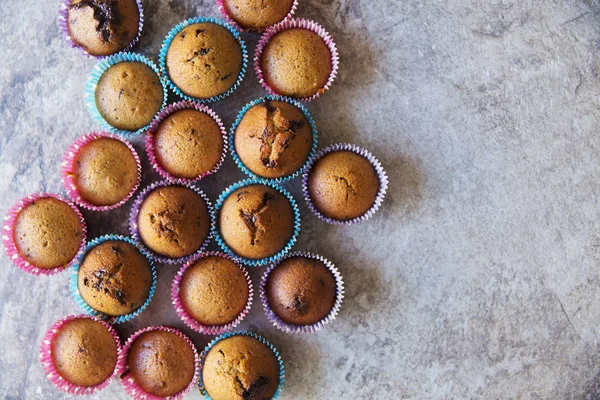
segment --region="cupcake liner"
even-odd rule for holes
[[[171,293],[172,302],[175,308],[176,313],[184,322],[188,326],[192,329],[200,333],[210,335],[218,335],[230,331],[239,325],[247,315],[251,308],[253,296],[253,287],[250,275],[244,267],[233,258],[223,253],[217,252],[209,252],[195,255],[192,259],[187,262],[177,273],[173,279]],[[193,318],[187,311],[183,305],[179,293],[180,284],[187,269],[200,259],[212,256],[215,256],[229,259],[234,262],[243,272],[248,283],[249,291],[247,303],[245,307],[235,320],[227,324],[215,326],[211,325],[204,325]]]
[[[340,143],[328,146],[319,151],[315,157],[311,159],[303,174],[302,183],[304,198],[310,210],[320,219],[330,224],[341,225],[350,225],[366,221],[379,209],[385,197],[388,186],[388,177],[380,162],[367,150],[357,145],[345,143]],[[380,187],[375,201],[373,205],[366,213],[359,217],[349,220],[338,220],[327,217],[317,210],[312,200],[308,191],[308,178],[312,169],[316,162],[325,155],[334,151],[351,151],[364,157],[371,162],[377,173],[380,183]]]
[[[214,173],[220,168],[226,156],[228,149],[227,132],[219,116],[211,109],[205,105],[188,101],[181,101],[170,105],[163,109],[158,116],[149,129],[145,142],[146,152],[150,162],[153,167],[159,174],[162,178],[171,181],[179,181],[186,184],[198,181],[205,177]],[[223,150],[221,158],[212,170],[204,173],[197,177],[192,179],[180,178],[172,175],[163,168],[159,163],[155,154],[154,142],[155,132],[163,121],[172,114],[183,109],[194,109],[209,115],[218,125],[222,134],[223,140]]]
[[[173,91],[177,95],[185,100],[204,103],[214,102],[222,99],[231,94],[241,83],[246,73],[248,58],[248,52],[245,44],[238,31],[225,21],[210,17],[194,17],[181,22],[171,29],[164,40],[159,55],[159,65],[161,73],[168,85]],[[242,67],[236,82],[227,92],[207,99],[202,99],[189,96],[183,93],[170,79],[166,66],[166,58],[169,46],[174,38],[181,30],[190,25],[198,23],[215,23],[227,29],[234,37],[238,42],[242,51]]]
[[[158,262],[171,264],[180,263],[185,263],[204,251],[212,238],[215,224],[215,215],[213,207],[209,199],[204,192],[188,183],[178,180],[176,181],[162,181],[153,183],[144,189],[137,197],[132,206],[129,219],[130,232],[133,239],[136,243],[138,247],[143,249],[152,259]],[[162,256],[156,253],[143,243],[138,229],[137,218],[141,205],[147,195],[155,189],[161,187],[166,187],[169,186],[182,186],[192,190],[197,194],[203,198],[207,205],[211,223],[208,235],[204,242],[198,250],[191,254],[183,257],[173,258]]]
[[[270,95],[252,101],[244,106],[238,114],[236,119],[230,130],[229,141],[229,145],[233,159],[239,168],[247,175],[252,178],[280,183],[288,181],[293,179],[300,175],[307,166],[310,159],[315,156],[318,142],[318,133],[315,122],[310,113],[303,105],[296,101],[282,96],[277,96]],[[303,166],[290,175],[278,178],[264,178],[257,175],[248,169],[243,163],[237,154],[235,147],[235,132],[242,119],[248,110],[254,106],[265,102],[266,101],[284,101],[300,109],[309,123],[312,133],[313,141],[311,150],[307,159]]]
[[[117,333],[113,327],[107,323],[97,318],[86,315],[70,315],[54,323],[46,333],[43,338],[40,351],[40,358],[44,371],[48,378],[58,389],[71,395],[91,395],[103,389],[111,382],[115,375],[116,369],[109,378],[100,384],[88,387],[75,385],[69,382],[59,375],[54,366],[51,353],[52,343],[54,337],[58,331],[63,325],[71,320],[85,318],[93,320],[103,325],[111,334],[117,344],[117,350],[120,357],[121,350],[121,342]]]
[[[263,275],[260,285],[260,298],[268,320],[277,328],[287,333],[315,333],[322,329],[327,324],[333,321],[338,314],[344,297],[344,286],[342,277],[335,265],[322,256],[316,254],[305,252],[295,252],[288,255],[276,263],[269,266]],[[266,286],[270,273],[285,260],[294,257],[303,257],[317,260],[322,262],[331,272],[334,276],[336,281],[336,300],[333,307],[328,315],[324,318],[316,323],[308,325],[296,325],[285,322],[278,317],[269,305],[266,293]]]
[[[329,49],[331,56],[332,70],[324,87],[318,90],[315,94],[311,96],[293,99],[302,102],[309,102],[318,98],[323,93],[329,89],[336,77],[339,66],[339,57],[336,45],[333,39],[327,31],[320,25],[314,21],[303,19],[291,19],[282,22],[267,30],[261,37],[256,47],[254,61],[254,70],[261,85],[270,93],[274,95],[280,95],[274,89],[269,86],[264,77],[261,65],[261,60],[263,52],[271,38],[280,32],[287,29],[298,28],[306,29],[315,33],[321,37]]]
[[[194,377],[188,386],[180,392],[172,396],[166,397],[167,399],[175,400],[180,399],[194,387],[198,381],[198,371],[200,363],[200,359],[197,350],[195,346],[188,336],[176,329],[164,326],[153,326],[139,330],[131,335],[126,342],[119,356],[117,364],[117,372],[120,378],[123,387],[130,397],[140,400],[161,400],[166,398],[164,397],[158,397],[146,392],[134,382],[133,377],[129,376],[128,358],[128,354],[134,341],[146,332],[159,330],[174,333],[184,339],[190,346],[193,349],[194,355],[195,372]]]
[[[294,232],[285,247],[276,254],[272,256],[260,259],[250,259],[238,255],[227,245],[222,237],[217,223],[214,224],[214,236],[216,241],[225,253],[240,262],[254,267],[272,263],[286,255],[294,245],[300,232],[301,224],[300,212],[295,200],[289,192],[275,183],[266,180],[252,179],[245,179],[230,186],[221,193],[215,205],[215,208],[218,214],[225,200],[231,193],[240,188],[256,184],[260,184],[268,186],[278,191],[288,199],[294,212]]]
[[[76,44],[71,37],[68,28],[68,9],[72,1],[73,0],[62,0],[59,11],[59,17],[58,21],[59,27],[62,32],[65,39],[72,48],[77,48],[85,55],[91,58],[100,59],[106,58],[108,56],[95,56],[90,54],[82,47]],[[136,0],[139,12],[139,22],[138,31],[136,36],[123,51],[128,51],[139,41],[143,29],[144,17],[143,9],[141,0]]]
[[[138,188],[141,180],[141,162],[137,153],[131,144],[126,140],[116,135],[105,132],[92,132],[79,138],[70,146],[65,154],[61,163],[61,172],[62,182],[69,198],[73,200],[78,205],[89,210],[96,211],[105,211],[114,209],[119,207],[128,201]],[[75,169],[75,160],[78,153],[85,145],[100,138],[108,138],[120,141],[128,147],[134,157],[137,167],[138,175],[137,182],[125,198],[115,204],[107,206],[97,206],[83,199],[79,193],[76,186],[73,173]]]
[[[96,65],[92,70],[84,86],[84,102],[93,120],[105,130],[117,134],[127,137],[131,137],[144,132],[149,128],[152,122],[136,131],[122,130],[116,128],[109,124],[102,116],[96,105],[95,96],[96,87],[103,73],[110,67],[121,62],[140,62],[151,68],[158,76],[163,89],[163,101],[161,109],[165,108],[168,93],[167,88],[161,76],[160,70],[150,59],[140,54],[134,53],[121,52],[105,58]],[[152,120],[155,121],[160,111],[159,111]]]
[[[157,279],[157,274],[154,264],[146,251],[138,246],[131,238],[120,235],[111,234],[99,237],[92,240],[88,243],[77,259],[70,274],[70,279],[69,288],[76,303],[85,314],[97,317],[112,324],[119,324],[131,320],[145,310],[153,298],[156,287]],[[153,280],[148,297],[144,303],[137,309],[130,313],[116,317],[109,316],[99,311],[94,309],[87,304],[79,292],[78,285],[78,274],[80,265],[83,261],[87,252],[91,249],[107,241],[123,241],[133,245],[145,256],[149,263],[152,273]]]
[[[232,25],[238,30],[242,32],[259,33],[271,28],[279,23],[285,22],[290,20],[293,16],[298,6],[298,0],[294,0],[291,8],[288,14],[282,20],[275,24],[268,27],[257,29],[246,28],[242,28],[234,19],[230,17],[225,8],[222,0],[216,0],[217,5],[221,13],[228,22]]]
[[[279,386],[272,399],[278,399],[284,387],[285,379],[285,371],[283,362],[279,353],[277,350],[269,341],[255,333],[244,331],[237,331],[235,332],[229,332],[221,335],[212,340],[205,348],[200,357],[200,368],[198,385],[201,393],[204,396],[205,400],[212,400],[206,391],[203,384],[202,377],[202,371],[206,356],[212,347],[221,340],[234,336],[243,335],[253,337],[270,348],[273,352],[278,361],[280,367],[279,370]]]
[[[74,204],[60,196],[55,194],[45,193],[35,193],[21,199],[9,209],[4,219],[4,223],[2,229],[2,241],[5,251],[9,258],[17,267],[26,272],[35,275],[54,275],[64,270],[72,265],[77,260],[77,255],[69,262],[63,266],[51,269],[44,269],[31,264],[19,253],[16,243],[14,241],[14,225],[19,212],[25,207],[39,199],[48,198],[52,197],[69,205],[75,211],[79,218],[82,226],[82,235],[81,244],[77,254],[80,254],[85,245],[87,230],[86,224],[83,216],[79,210]]]

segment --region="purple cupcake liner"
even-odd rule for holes
[[[117,345],[117,351],[120,358],[121,352],[121,342],[117,333],[113,327],[107,323],[95,317],[84,315],[70,315],[54,323],[46,333],[42,341],[40,352],[40,360],[45,373],[50,381],[60,390],[72,395],[91,395],[105,388],[112,380],[116,374],[116,365],[112,375],[102,383],[90,387],[80,386],[70,383],[61,376],[55,368],[52,359],[52,342],[56,334],[64,324],[75,319],[80,319],[84,318],[92,320],[104,326],[112,335]]]
[[[190,260],[178,271],[173,280],[171,293],[172,301],[178,316],[182,319],[184,323],[192,329],[200,333],[210,335],[219,335],[232,330],[240,324],[245,318],[251,309],[253,296],[253,288],[251,278],[247,270],[235,259],[221,252],[208,252],[196,255]],[[215,256],[225,258],[234,262],[243,272],[248,284],[249,291],[247,303],[245,307],[235,320],[227,324],[215,326],[205,325],[199,322],[190,315],[185,308],[182,303],[179,293],[180,284],[187,269],[200,259],[205,258]]]
[[[128,141],[121,137],[107,132],[92,132],[77,139],[68,149],[63,158],[61,165],[61,172],[62,182],[69,198],[81,207],[94,211],[108,211],[119,207],[128,201],[138,189],[140,184],[142,171],[140,158],[134,148]],[[83,199],[79,193],[74,179],[75,161],[78,152],[87,144],[101,138],[108,138],[120,141],[127,146],[135,160],[138,173],[137,182],[127,196],[115,204],[106,206],[97,206]]]
[[[238,30],[242,32],[255,33],[259,33],[271,28],[276,25],[283,22],[288,21],[292,18],[298,6],[298,0],[294,0],[291,8],[289,12],[282,20],[275,24],[267,27],[258,29],[246,28],[241,27],[234,19],[230,17],[226,10],[222,0],[216,0],[217,5],[220,11],[227,21],[232,25]]]
[[[331,57],[332,69],[328,79],[324,87],[320,89],[312,96],[297,98],[291,97],[295,100],[302,102],[309,102],[318,98],[319,96],[330,88],[337,75],[339,67],[339,57],[336,45],[333,39],[327,31],[320,25],[314,21],[303,19],[291,19],[282,22],[267,30],[261,37],[256,47],[254,61],[254,68],[258,79],[263,88],[273,95],[281,95],[268,85],[264,77],[261,65],[261,61],[263,52],[271,38],[280,32],[287,29],[298,28],[310,30],[320,36],[330,50]]]
[[[328,146],[319,151],[316,155],[309,163],[302,177],[302,185],[304,198],[310,210],[320,219],[330,224],[341,225],[350,225],[366,221],[379,209],[385,197],[388,186],[388,177],[380,162],[367,150],[357,145],[345,143],[340,143]],[[339,220],[327,217],[320,212],[313,203],[308,190],[308,178],[316,162],[325,155],[335,151],[351,151],[364,157],[372,164],[376,171],[380,182],[380,187],[374,203],[370,209],[364,214],[356,218],[349,220]]]
[[[198,181],[205,177],[214,173],[219,169],[224,161],[227,154],[228,148],[227,132],[219,116],[210,108],[202,104],[184,100],[170,105],[163,109],[159,114],[150,127],[145,142],[146,152],[150,162],[153,167],[160,175],[164,179],[171,181],[179,181],[187,184]],[[174,176],[168,172],[161,166],[156,157],[154,143],[155,133],[163,121],[175,112],[185,109],[193,109],[204,113],[210,116],[218,125],[222,135],[223,141],[223,151],[220,159],[212,170],[203,173],[199,176],[193,179],[181,178]]]
[[[200,358],[195,346],[188,336],[178,330],[164,326],[153,326],[139,330],[131,335],[126,342],[121,351],[117,363],[117,373],[120,378],[122,386],[129,396],[135,399],[156,400],[161,400],[165,398],[156,396],[146,392],[135,383],[133,377],[129,376],[128,358],[128,354],[135,340],[140,337],[143,333],[159,330],[174,333],[184,339],[194,351],[194,368],[195,372],[192,380],[186,388],[175,395],[167,397],[167,399],[175,400],[180,399],[194,387],[198,381],[198,372],[200,364]]]
[[[85,246],[86,241],[87,229],[85,221],[83,216],[77,207],[69,201],[58,195],[47,193],[37,193],[28,196],[20,200],[14,205],[9,210],[5,217],[2,229],[2,242],[5,250],[9,258],[17,267],[26,272],[35,275],[54,275],[68,268],[75,262]],[[54,198],[67,204],[75,211],[80,220],[82,228],[82,233],[81,244],[77,254],[66,265],[51,269],[40,268],[28,262],[19,252],[16,244],[14,240],[14,225],[18,215],[22,209],[39,199],[50,198]]]
[[[277,328],[287,333],[315,333],[322,329],[327,324],[333,321],[338,314],[344,297],[344,286],[342,277],[335,265],[322,256],[306,252],[294,252],[286,256],[282,259],[273,264],[264,272],[260,285],[260,298],[268,320]],[[334,275],[336,282],[336,300],[333,307],[328,315],[324,318],[316,323],[307,325],[296,325],[287,323],[280,319],[270,306],[266,294],[266,287],[269,275],[276,268],[284,261],[294,257],[303,257],[317,260],[323,263],[330,271]]]
[[[171,264],[180,263],[186,263],[197,255],[204,252],[213,236],[215,221],[215,214],[214,209],[209,199],[204,192],[188,183],[180,181],[160,181],[152,184],[145,188],[137,197],[132,206],[129,219],[129,227],[131,235],[136,244],[147,253],[154,261]],[[189,255],[177,258],[172,258],[159,255],[147,246],[143,242],[139,233],[137,219],[141,205],[147,195],[155,189],[168,186],[181,186],[192,190],[204,200],[208,209],[210,220],[210,229],[207,237],[199,249]]]
[[[72,48],[77,48],[85,55],[91,58],[100,59],[110,56],[95,56],[90,54],[82,47],[78,45],[72,40],[68,27],[68,9],[72,1],[73,0],[62,0],[59,11],[59,17],[58,21],[59,27],[65,39]],[[136,37],[130,42],[128,46],[120,51],[128,51],[135,46],[135,45],[140,39],[144,23],[144,14],[141,0],[136,0],[139,12],[139,18],[138,31]]]

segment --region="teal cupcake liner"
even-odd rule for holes
[[[234,90],[238,88],[246,74],[248,59],[248,52],[245,44],[241,37],[240,33],[232,26],[226,22],[220,19],[209,17],[194,17],[181,22],[171,29],[164,40],[159,55],[159,66],[161,74],[164,80],[174,93],[185,100],[204,103],[209,103],[221,100],[231,94]],[[234,37],[241,47],[242,53],[242,67],[235,84],[225,93],[206,99],[202,99],[189,96],[183,93],[170,79],[166,66],[166,58],[169,46],[174,38],[181,30],[190,25],[200,23],[212,23],[217,24],[227,29]]]
[[[259,335],[251,332],[243,331],[238,331],[234,332],[228,332],[217,337],[206,346],[200,357],[200,368],[198,384],[200,392],[206,400],[213,400],[208,394],[204,387],[202,376],[202,371],[206,356],[212,347],[218,342],[224,339],[234,336],[243,335],[253,337],[270,348],[273,352],[277,359],[279,364],[279,384],[277,390],[272,398],[273,399],[278,399],[284,387],[285,379],[285,371],[283,362],[279,353],[275,347],[267,340]]]
[[[301,227],[301,218],[299,209],[295,200],[289,192],[274,182],[262,179],[245,179],[230,186],[223,191],[215,203],[216,217],[216,222],[213,226],[213,236],[218,244],[224,252],[236,260],[242,263],[253,267],[265,265],[273,263],[286,255],[296,243]],[[260,259],[252,259],[240,256],[233,251],[225,242],[220,233],[219,224],[219,214],[222,206],[225,200],[231,193],[240,188],[252,185],[259,184],[268,186],[278,191],[286,197],[291,204],[294,214],[294,231],[291,238],[287,243],[285,247],[276,254],[272,256]]]
[[[92,70],[84,86],[84,101],[89,113],[96,123],[106,130],[113,133],[127,137],[131,137],[144,132],[148,129],[157,118],[161,110],[166,106],[168,93],[165,83],[157,66],[148,58],[140,54],[134,53],[122,52],[117,54],[110,56],[98,63]],[[163,102],[160,110],[156,114],[151,122],[144,127],[136,131],[122,130],[116,128],[109,124],[102,116],[96,105],[95,94],[97,85],[103,73],[110,67],[121,62],[140,62],[151,68],[158,76],[163,89]]]
[[[300,103],[292,99],[277,95],[270,95],[252,101],[245,105],[238,114],[236,119],[230,130],[229,139],[229,146],[233,158],[238,167],[248,176],[255,179],[261,179],[278,183],[282,183],[293,179],[299,176],[305,169],[308,165],[310,160],[315,156],[318,142],[318,133],[315,122],[307,108]],[[241,121],[248,110],[254,106],[267,101],[281,101],[286,102],[300,109],[306,118],[310,126],[312,133],[313,141],[311,150],[303,166],[290,175],[278,178],[265,178],[255,174],[245,166],[237,154],[235,147],[235,132]]]
[[[73,266],[70,277],[69,289],[76,303],[85,314],[93,316],[112,324],[117,324],[125,322],[134,318],[146,309],[154,295],[157,279],[157,275],[155,267],[151,258],[147,252],[138,246],[131,238],[120,235],[113,234],[109,234],[90,240],[78,257]],[[148,261],[152,271],[152,283],[147,300],[137,309],[131,313],[116,317],[112,317],[90,307],[80,295],[78,287],[78,278],[79,266],[84,259],[87,252],[91,249],[109,240],[124,241],[136,247]]]

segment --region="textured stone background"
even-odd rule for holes
[[[454,398],[588,399],[599,398],[600,245],[599,210],[600,173],[598,121],[600,117],[600,8],[595,2],[580,0],[384,0],[302,0],[297,15],[318,20],[335,36],[343,60],[339,76],[331,91],[309,106],[320,130],[321,145],[342,141],[356,142],[372,150],[387,168],[392,183],[384,209],[361,227],[329,227],[305,213],[298,249],[319,252],[337,264],[347,282],[347,297],[337,321],[316,336],[288,336],[269,326],[257,303],[243,327],[266,335],[282,352],[288,378],[282,399],[431,399]],[[95,63],[66,46],[56,26],[58,0],[0,0],[0,214],[23,195],[42,190],[63,193],[58,168],[63,152],[76,137],[95,128],[82,103],[84,78]],[[54,320],[78,311],[67,289],[67,273],[46,279],[27,275],[0,258],[0,398],[45,399],[62,397],[44,377],[37,357],[41,337]],[[179,20],[198,15],[219,16],[213,0],[144,0],[147,22],[138,50],[155,58],[164,34]],[[149,309],[136,320],[118,327],[124,338],[138,328],[156,324],[171,324],[190,334],[200,349],[210,340],[186,329],[172,311],[168,291],[175,267],[160,269],[158,292]],[[213,107],[229,126],[244,103],[264,94],[251,71],[239,91]],[[115,223],[106,225],[104,215],[88,213],[92,237],[111,232],[126,234],[128,204],[109,215]],[[198,185],[213,198],[225,187],[242,177],[229,158],[222,172]],[[118,381],[94,398],[126,398]],[[157,177],[145,169],[145,184]],[[298,196],[298,181],[288,186]],[[248,35],[251,50],[257,39]],[[142,152],[140,137],[133,143]],[[257,283],[262,269],[253,272]]]

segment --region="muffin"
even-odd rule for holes
[[[228,16],[244,29],[255,30],[261,30],[282,21],[291,11],[295,0],[222,0],[224,10]]]
[[[302,167],[307,160],[312,149],[313,137],[312,129],[306,117],[298,107],[283,101],[274,101],[268,100],[249,108],[242,118],[235,131],[234,140],[235,150],[242,163],[253,173],[264,178],[280,178],[291,175]]]
[[[312,96],[325,87],[333,68],[331,54],[327,45],[319,35],[307,29],[300,28],[284,29],[271,38],[264,49],[261,58],[261,68],[263,72],[265,81],[275,92],[281,95],[299,98]]]
[[[237,189],[231,193],[225,200],[220,211],[219,220],[219,226],[222,238],[229,248],[239,256],[251,259],[260,259],[272,256],[283,250],[293,235],[294,229],[294,211],[290,202],[283,194],[269,186],[258,184],[254,184]]]
[[[122,316],[133,312],[143,305],[149,297],[153,281],[152,269],[147,259],[136,247],[129,243],[121,240],[108,240],[88,250],[79,266],[77,284],[79,293],[86,304],[95,310],[112,317]]]
[[[190,255],[199,250],[209,235],[211,221],[208,206],[205,200],[190,188],[179,186],[168,186],[155,188],[147,195],[141,204],[137,218],[139,235],[143,243],[151,250],[159,255],[171,258],[178,258]]]
[[[218,24],[206,22],[202,23],[192,24],[182,29],[172,40],[167,51],[165,62],[168,74],[172,82],[186,95],[200,99],[208,99],[225,93],[235,85],[242,68],[242,48],[232,33],[226,28]]]
[[[170,175],[176,178],[194,179],[210,172],[217,167],[223,154],[224,148],[224,141],[220,126],[211,116],[204,112],[194,109],[184,109],[172,113],[162,121],[153,134],[154,155],[159,166]]]
[[[308,176],[308,192],[312,202],[317,210],[326,217],[343,221],[357,218],[365,214],[375,203],[380,187],[380,182],[375,168],[368,159],[351,151],[341,150],[328,153],[318,160],[312,168]]]
[[[150,124],[162,107],[164,94],[162,85],[158,76],[149,66],[141,62],[133,61],[126,61],[112,65],[101,75],[95,90],[95,98],[97,109],[107,123],[117,129],[132,131],[136,131]]]
[[[158,330],[151,330],[143,333],[135,339],[128,354],[127,363],[131,376],[136,384],[145,392],[154,396],[165,397],[176,395],[186,389],[194,378],[196,369],[194,348],[183,337],[172,331]]]
[[[70,38],[76,45],[82,48],[88,53],[95,56],[105,56],[116,53],[129,47],[139,33],[140,13],[136,0],[71,0],[67,10],[67,27]]]
[[[13,228],[13,239],[16,249],[21,257],[31,264],[39,268],[48,270],[64,266],[71,262],[78,253],[84,239],[84,228],[79,215],[69,204],[54,197],[42,197],[25,206],[17,215]]]
[[[204,388],[212,400],[236,400],[251,399],[256,400],[271,399],[276,392],[279,385],[279,363],[273,351],[265,344],[250,335],[235,335],[219,341],[213,345],[206,355],[202,369],[202,378]]]
[[[109,329],[101,323],[93,319],[84,317],[67,320],[52,337],[51,346],[51,359],[55,370],[62,378],[74,385],[85,387],[95,386],[104,382],[112,376],[117,362],[118,354],[118,344]]]

